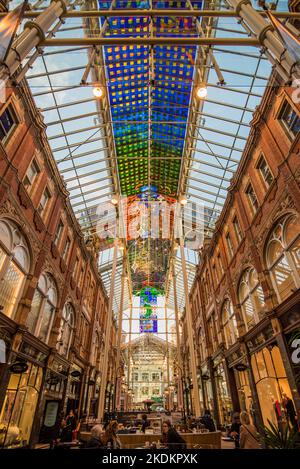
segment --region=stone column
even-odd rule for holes
[[[37,17],[35,21],[28,21],[25,25],[23,33],[20,35],[16,44],[10,51],[6,59],[5,64],[10,76],[12,76],[22,62],[34,48],[38,46],[41,41],[45,39],[45,35],[50,28],[56,21],[67,9],[67,5],[69,4],[69,0],[53,0],[49,6]],[[5,73],[2,68],[2,73]],[[0,73],[1,75],[1,68]]]
[[[262,46],[264,46],[269,53],[275,58],[278,71],[285,74],[286,78],[300,78],[299,70],[295,69],[296,61],[289,53],[274,31],[274,26],[258,13],[252,6],[250,0],[228,0],[228,4],[233,8],[236,13],[246,24],[245,30],[246,28],[248,31],[247,25],[250,29],[251,35],[259,40]]]

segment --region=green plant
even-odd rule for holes
[[[263,435],[261,437],[261,441],[263,445],[267,448],[272,449],[294,449],[299,448],[299,434],[297,430],[291,430],[288,426],[281,432],[278,427],[273,424],[269,419],[268,421],[268,426],[265,425],[262,430]]]

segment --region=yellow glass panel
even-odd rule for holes
[[[271,352],[275,368],[276,376],[279,378],[286,378],[286,374],[284,366],[280,352],[278,346],[274,346]]]

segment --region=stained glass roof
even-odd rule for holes
[[[187,122],[196,50],[196,46],[180,47],[169,45],[161,46],[124,45],[103,47],[107,66],[107,76],[119,173],[121,193],[129,196],[138,193],[141,186],[153,183],[157,184],[159,193],[176,196]],[[105,37],[149,37],[152,33],[159,37],[169,37],[171,45],[172,37],[197,36],[196,24],[193,18],[169,17],[155,17],[152,24],[150,17],[137,17],[109,18]],[[186,2],[178,1],[154,1],[151,6],[158,9],[171,8],[180,10],[186,7]],[[114,8],[149,8],[151,4],[147,1],[132,2],[128,0],[114,2]],[[109,9],[113,3],[99,1],[99,7]],[[194,8],[201,8],[202,2],[192,1]]]

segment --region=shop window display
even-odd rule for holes
[[[280,220],[273,230],[269,238],[266,251],[266,257],[267,265],[270,271],[273,284],[278,297],[279,301],[283,301],[291,295],[295,288],[300,288],[300,223],[299,218],[293,215],[289,215]]]
[[[0,222],[0,304],[3,308],[3,313],[7,316],[13,318],[19,301],[21,297],[26,277],[29,272],[30,264],[30,258],[28,246],[24,237],[15,223],[7,219],[2,219]]]
[[[213,414],[214,410],[214,400],[213,396],[211,380],[209,379],[208,381],[207,379],[203,381],[203,385],[204,391],[206,398],[206,404],[209,409]],[[204,376],[206,376],[205,374]]]
[[[220,423],[223,425],[229,424],[231,420],[231,416],[232,406],[230,395],[228,389],[226,380],[224,367],[221,362],[215,369],[214,375],[217,389],[217,398],[219,415],[220,419]]]
[[[51,275],[47,273],[43,273],[39,278],[38,285],[33,298],[30,312],[27,318],[26,324],[30,332],[37,336],[41,340],[45,343],[48,342],[52,325],[54,318],[55,309],[57,304],[57,288]]]
[[[36,408],[42,379],[42,368],[33,364],[29,364],[28,368],[26,372],[19,374],[12,373],[10,378],[0,416],[0,446],[5,447],[15,447],[28,445],[29,441]]]
[[[281,429],[287,425],[287,417],[284,405],[285,396],[292,398],[290,387],[287,378],[283,363],[278,346],[275,345],[266,347],[251,356],[251,363],[257,390],[261,411],[265,425],[268,425],[268,420]]]
[[[249,375],[247,370],[241,371],[234,370],[235,381],[237,386],[238,395],[240,407],[241,411],[246,411],[250,416],[253,424],[258,428],[258,422],[256,412],[254,407],[253,398],[250,386],[249,379]]]
[[[244,322],[248,330],[260,321],[260,315],[264,308],[264,297],[263,293],[262,288],[259,282],[256,270],[251,267],[246,270],[243,274],[240,281],[239,288],[238,292],[242,310]]]

